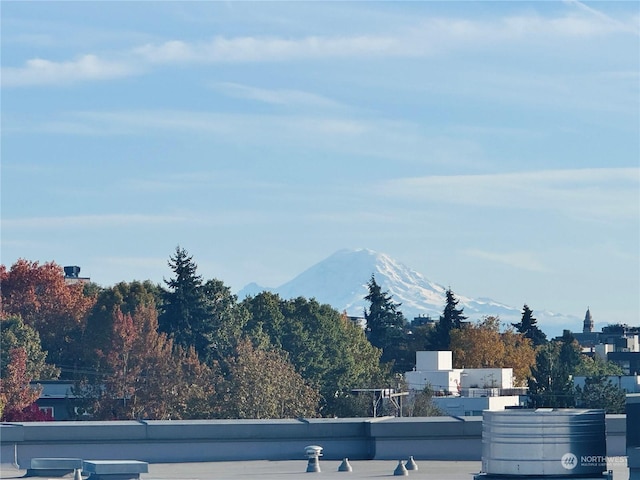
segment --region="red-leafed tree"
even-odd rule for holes
[[[125,314],[133,314],[139,306],[156,306],[155,290],[159,290],[158,286],[154,285],[149,281],[141,282],[135,281],[130,283],[121,282],[111,287],[99,289],[96,302],[88,313],[82,343],[82,363],[83,369],[77,380],[83,377],[87,378],[104,370],[105,355],[97,355],[98,350],[104,352],[111,350],[114,318],[114,311],[119,310]]]
[[[30,385],[31,378],[27,376],[27,356],[25,348],[13,348],[9,353],[11,360],[6,368],[6,376],[0,379],[0,421],[38,421],[53,420],[49,414],[41,411],[35,404],[41,392],[40,388],[32,388]]]
[[[83,284],[69,284],[65,282],[63,268],[52,261],[43,264],[20,259],[8,271],[4,265],[0,265],[0,316],[19,315],[25,323],[38,331],[43,349],[48,352],[48,362],[63,368],[63,376],[69,376],[78,361],[78,349],[87,313],[95,301],[95,297],[85,295]]]
[[[123,313],[118,307],[114,312],[111,349],[104,354],[106,374],[96,379],[97,383],[85,397],[94,396],[93,412],[96,419],[156,419],[201,418],[204,413],[210,411],[208,404],[213,393],[213,379],[211,369],[200,363],[194,349],[186,351],[179,347],[174,348],[172,340],[158,330],[157,310],[152,306],[139,306],[134,313]]]

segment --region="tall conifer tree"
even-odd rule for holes
[[[537,325],[537,320],[533,316],[533,312],[526,303],[523,308],[522,317],[520,323],[512,323],[513,327],[526,338],[529,338],[532,342],[533,346],[536,347],[547,342],[546,335],[539,328]]]
[[[429,337],[429,343],[428,348],[435,351],[450,350],[451,338],[451,330],[461,328],[467,317],[463,315],[463,308],[457,308],[459,301],[455,296],[450,287],[446,293],[446,303],[443,312]]]
[[[381,361],[385,363],[393,360],[397,366],[396,370],[402,371],[407,370],[412,361],[406,358],[408,354],[408,343],[406,337],[407,322],[402,313],[398,310],[401,304],[394,302],[390,294],[382,289],[375,279],[373,274],[368,284],[369,293],[365,298],[370,304],[369,310],[364,312],[366,321],[365,331],[370,342],[373,346],[382,349]]]
[[[211,319],[205,296],[202,277],[197,274],[197,265],[185,249],[178,246],[175,253],[167,263],[176,276],[165,281],[168,288],[163,293],[163,302],[159,319],[159,330],[166,333],[174,340],[175,344],[187,349],[193,346],[198,354],[204,357],[211,341],[212,333]]]

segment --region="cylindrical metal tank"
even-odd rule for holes
[[[606,470],[606,427],[604,410],[566,409],[541,409],[521,410],[516,409],[500,411],[483,411],[482,458],[483,472],[489,475],[526,476],[559,476],[563,477],[598,476]]]

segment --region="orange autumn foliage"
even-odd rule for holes
[[[38,331],[44,350],[49,351],[49,363],[59,363],[64,360],[64,353],[68,348],[74,337],[79,335],[83,328],[87,313],[95,302],[95,297],[85,295],[83,284],[69,284],[65,282],[63,268],[54,262],[40,263],[19,259],[8,271],[4,265],[0,265],[0,318],[6,318],[11,315],[19,315],[25,323]]]

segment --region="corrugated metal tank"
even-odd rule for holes
[[[601,475],[606,469],[606,427],[604,410],[566,409],[537,409],[533,410],[483,411],[482,458],[483,472],[489,475],[528,476],[526,475],[573,477],[593,475]]]

